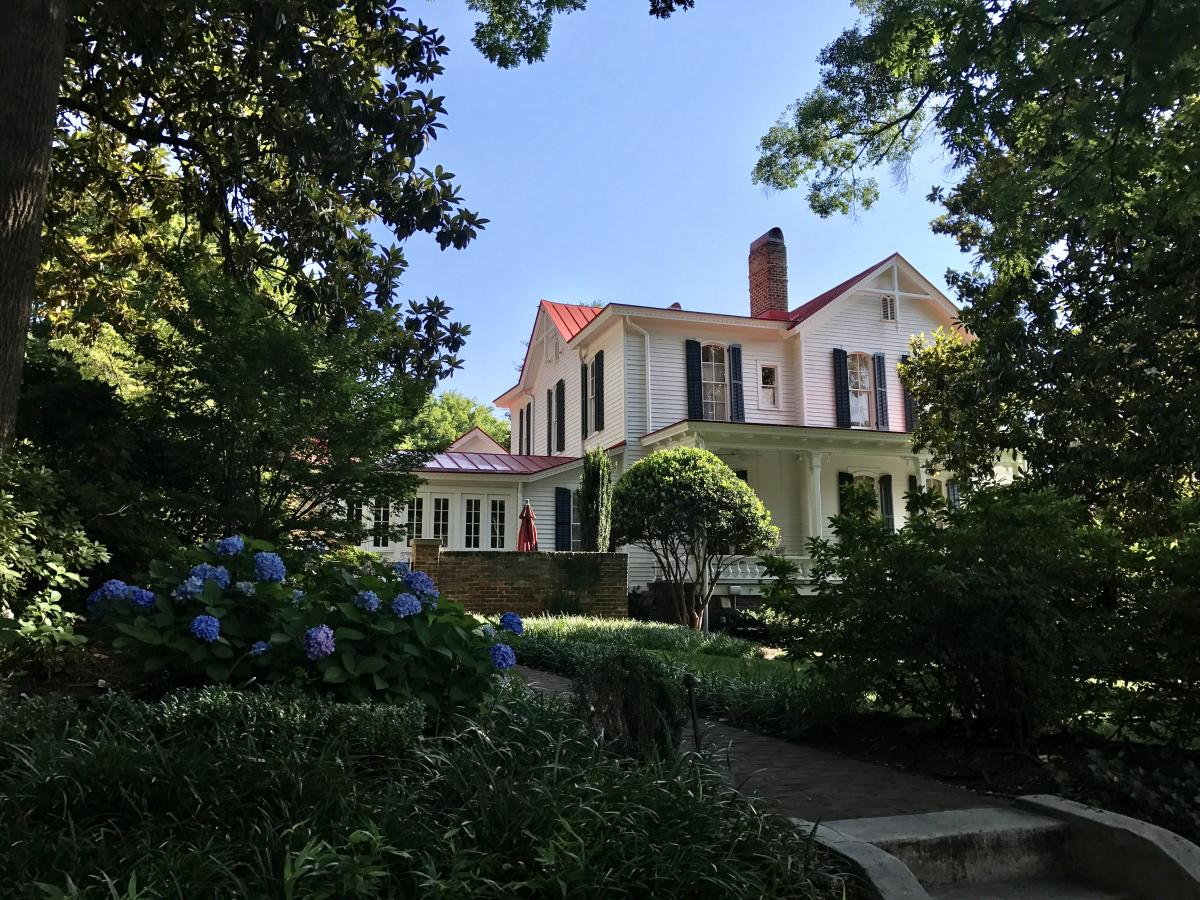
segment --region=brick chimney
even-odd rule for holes
[[[749,258],[750,309],[752,317],[772,317],[775,313],[788,313],[788,289],[786,247],[782,230],[776,226],[754,241],[750,247]]]

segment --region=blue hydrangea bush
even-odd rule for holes
[[[148,672],[166,672],[175,683],[232,682],[296,683],[358,701],[374,699],[394,703],[416,698],[440,713],[480,703],[492,687],[494,674],[515,664],[515,654],[503,638],[512,628],[497,630],[478,621],[460,605],[441,598],[431,578],[402,564],[390,566],[378,557],[352,559],[314,547],[283,557],[265,542],[232,535],[152,564],[147,576],[134,582],[108,581],[89,597],[89,615],[111,633],[114,648],[141,657]]]

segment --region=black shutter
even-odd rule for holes
[[[728,347],[728,357],[731,399],[730,410],[730,420],[736,422],[745,422],[742,361],[742,348],[735,344]]]
[[[914,420],[913,399],[911,394],[905,385],[901,381],[904,413],[904,427],[907,432],[912,432],[914,429]],[[900,357],[902,363],[907,364],[909,357],[907,354]]]
[[[605,428],[604,403],[604,350],[596,353],[593,364],[595,373],[595,391],[594,428],[598,432]]]
[[[876,397],[876,430],[888,430],[888,406],[886,357],[882,354],[874,354],[875,387]]]
[[[895,531],[895,525],[892,476],[888,474],[879,476],[878,483],[881,515],[885,526],[889,531]]]
[[[908,479],[908,495],[915,495],[918,489],[918,481],[917,476],[909,474]],[[911,497],[906,500],[906,509],[911,513],[912,508]]]
[[[703,399],[701,357],[701,346],[699,342],[691,339],[685,341],[686,386],[687,390],[687,419],[703,420]]]
[[[565,381],[561,379],[557,382],[555,391],[557,452],[565,452],[565,439],[566,435],[565,426]]]
[[[564,551],[571,551],[571,519],[572,503],[571,490],[564,487],[555,487],[555,550]]]
[[[848,356],[845,350],[836,348],[832,351],[833,357],[836,426],[840,428],[850,428],[850,406],[848,372]]]
[[[589,419],[588,412],[588,367],[586,363],[581,365],[581,421],[582,437],[585,438],[589,435],[588,424]]]
[[[841,513],[845,491],[849,489],[853,484],[854,478],[852,474],[848,472],[838,472],[837,478],[838,486],[838,509]]]
[[[961,497],[959,487],[956,480],[948,480],[945,485],[946,489],[947,497],[950,507],[957,509],[961,503]]]

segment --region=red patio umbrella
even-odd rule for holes
[[[535,515],[527,499],[519,516],[520,523],[516,549],[520,552],[538,552],[538,547],[537,529],[535,523]]]

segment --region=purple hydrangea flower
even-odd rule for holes
[[[104,583],[87,598],[87,606],[89,610],[102,600],[124,599],[128,596],[129,585],[118,579],[111,579]]]
[[[219,637],[220,623],[217,618],[209,615],[199,615],[194,618],[189,627],[192,634],[198,639],[210,643],[217,641]]]
[[[354,599],[355,605],[367,612],[372,613],[377,611],[381,604],[380,599],[376,593],[372,591],[366,590],[358,593]]]
[[[280,556],[271,552],[257,552],[254,558],[255,577],[260,581],[271,583],[281,583],[286,576],[286,568]]]
[[[248,581],[238,581],[235,585],[236,590],[246,596],[251,597],[255,596],[255,583]]]
[[[228,588],[231,580],[229,572],[222,566],[215,566],[209,563],[199,563],[190,571],[190,577],[199,579],[202,583],[212,579],[223,589]]]
[[[403,578],[409,574],[411,570],[409,564],[404,561],[399,561],[393,564],[393,572],[398,576]]]
[[[292,591],[291,600],[293,606],[299,606],[304,600],[306,596],[306,592],[300,589],[296,589]]]
[[[242,537],[238,535],[233,535],[222,539],[217,543],[216,548],[217,554],[223,557],[232,557],[241,553],[245,548],[245,543]]]
[[[204,581],[198,577],[192,576],[183,581],[173,590],[172,595],[175,599],[183,600],[198,597],[202,591],[204,586]]]
[[[489,654],[496,669],[501,670],[509,669],[515,665],[516,661],[515,653],[509,645],[501,643],[493,644],[489,649]]]
[[[154,593],[150,590],[135,586],[128,587],[128,598],[133,605],[139,609],[144,610],[148,610],[154,608],[156,599]]]
[[[481,632],[483,636],[489,639],[495,637],[496,632],[494,627],[489,624],[484,624],[481,628]]]
[[[393,601],[391,605],[392,612],[396,615],[402,618],[411,616],[422,612],[422,606],[419,600],[411,594],[407,593],[400,593]]]
[[[432,579],[427,573],[419,571],[411,571],[404,575],[403,580],[405,585],[411,593],[422,599],[429,597],[436,598],[437,594],[436,587]]]
[[[257,657],[262,655],[270,649],[270,646],[268,642],[260,640],[254,643],[249,650],[250,655]]]
[[[500,616],[499,624],[501,629],[509,631],[517,635],[523,634],[523,623],[519,615],[514,612],[507,612]]]
[[[306,632],[304,639],[305,652],[309,659],[314,661],[331,655],[335,649],[334,631],[328,625],[319,625],[311,628]]]

